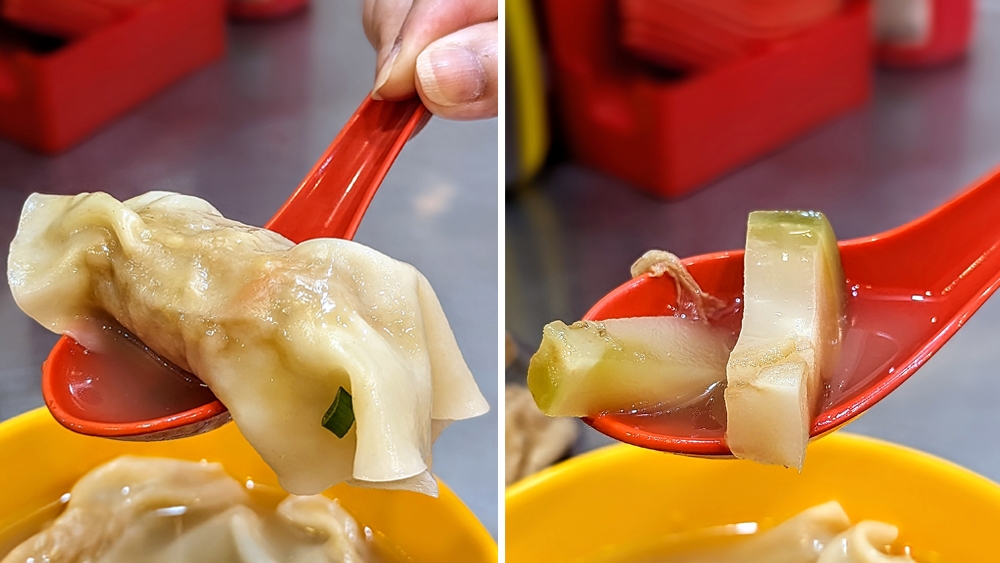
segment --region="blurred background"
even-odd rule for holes
[[[69,194],[105,190],[121,200],[151,190],[168,190],[204,197],[228,217],[259,226],[285,201],[372,88],[376,57],[361,28],[361,2],[281,0],[229,3],[229,22],[223,0],[6,0],[0,3],[0,178],[0,244],[5,250],[14,234],[22,204],[30,192]],[[433,118],[424,130],[405,147],[374,199],[355,240],[417,266],[434,285],[469,365],[493,409],[488,415],[451,426],[434,446],[434,470],[497,536],[496,340],[497,220],[497,121],[458,124]],[[0,292],[0,422],[41,405],[39,367],[57,338],[23,315],[7,291]]]
[[[811,209],[825,212],[841,240],[879,233],[927,213],[1000,165],[1000,3],[996,0],[759,0],[507,0],[506,321],[509,337],[507,384],[523,385],[527,361],[541,340],[541,327],[552,320],[576,321],[606,293],[629,279],[629,265],[649,248],[666,249],[682,257],[744,247],[747,213],[763,209]],[[848,427],[849,431],[878,437],[936,454],[1000,481],[1000,416],[1000,356],[994,343],[1000,331],[1000,300],[994,296],[914,377]],[[508,464],[513,449],[518,461],[508,467],[508,483],[560,457],[611,442],[579,421],[557,430],[525,410],[516,387],[508,389]]]

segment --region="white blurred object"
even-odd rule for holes
[[[933,17],[933,5],[931,0],[875,0],[874,4],[875,16],[876,37],[879,42],[901,46],[917,46],[922,45],[930,39]]]
[[[538,409],[528,389],[520,385],[507,385],[505,394],[506,402],[505,425],[505,482],[509,485],[550,465],[561,458],[575,442],[578,432],[576,420],[569,418],[552,418],[545,415]]]

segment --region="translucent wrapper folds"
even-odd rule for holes
[[[14,549],[1,563],[47,562],[52,563],[279,563],[364,563],[374,561],[364,534],[351,516],[335,500],[320,496],[288,496],[274,510],[254,509],[250,494],[217,463],[123,456],[92,470],[75,484],[63,512],[49,525]]]
[[[228,220],[206,202],[195,197],[153,191],[121,203],[104,193],[69,196],[33,195],[26,201],[10,254],[7,273],[16,302],[28,314],[53,332],[70,334],[88,348],[101,345],[89,335],[113,318],[163,357],[199,376],[229,409],[240,430],[277,474],[286,491],[310,495],[344,480],[360,486],[409,489],[436,495],[436,483],[429,473],[432,441],[448,422],[486,413],[487,405],[465,363],[438,300],[427,280],[414,268],[354,242],[321,238],[296,245],[274,232]],[[321,426],[320,421],[341,386],[352,394],[356,423],[342,440]]]
[[[915,563],[908,554],[891,555],[885,549],[898,538],[898,529],[893,525],[871,520],[862,521],[852,526],[847,514],[838,502],[832,501],[810,508],[766,531],[754,534],[738,542],[723,543],[720,547],[708,547],[660,559],[664,563],[747,563],[751,562],[784,563]],[[739,527],[749,525],[745,523],[725,527],[715,532],[739,533]]]

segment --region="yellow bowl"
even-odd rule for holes
[[[240,481],[251,477],[257,483],[278,486],[275,475],[248,444],[233,424],[199,436],[174,441],[149,443],[127,442],[82,436],[61,427],[43,407],[0,424],[0,546],[5,531],[13,528],[36,511],[58,499],[85,473],[96,466],[122,454],[170,457],[193,460],[204,459],[221,462],[229,473]],[[416,562],[496,563],[497,547],[489,534],[468,508],[442,483],[439,498],[434,499],[417,493],[354,488],[339,484],[325,493],[336,498],[362,523],[381,533]]]
[[[737,460],[712,460],[675,456],[624,445],[608,447],[570,460],[512,486],[506,493],[506,563],[551,563],[588,561],[623,552],[669,534],[725,524],[783,520],[808,507],[837,499],[853,520],[878,519],[899,526],[901,542],[913,546],[925,561],[962,563],[1000,561],[1000,550],[994,540],[1000,525],[1000,485],[953,464],[913,450],[864,437],[838,433],[811,444],[803,472]]]

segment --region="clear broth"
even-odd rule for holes
[[[138,422],[174,415],[213,402],[216,398],[209,388],[198,378],[157,355],[135,336],[117,324],[107,323],[87,331],[84,340],[87,344],[86,348],[76,347],[70,348],[74,369],[66,377],[69,388],[69,396],[80,413],[85,413],[84,418],[97,422],[116,423]]]
[[[903,355],[911,353],[898,344],[918,338],[928,338],[938,330],[937,302],[929,293],[901,299],[894,292],[881,293],[849,284],[845,330],[838,367],[833,374],[824,374],[824,389],[817,406],[820,413],[851,403],[874,382],[895,371],[906,359]],[[601,415],[655,434],[711,439],[723,439],[726,428],[726,416],[723,396],[725,382],[721,381],[708,388],[700,398],[683,406],[665,409],[656,405],[639,405],[629,411],[605,413]],[[742,319],[742,299],[738,297],[729,301],[729,307],[711,320],[713,324],[724,328],[738,336]]]

